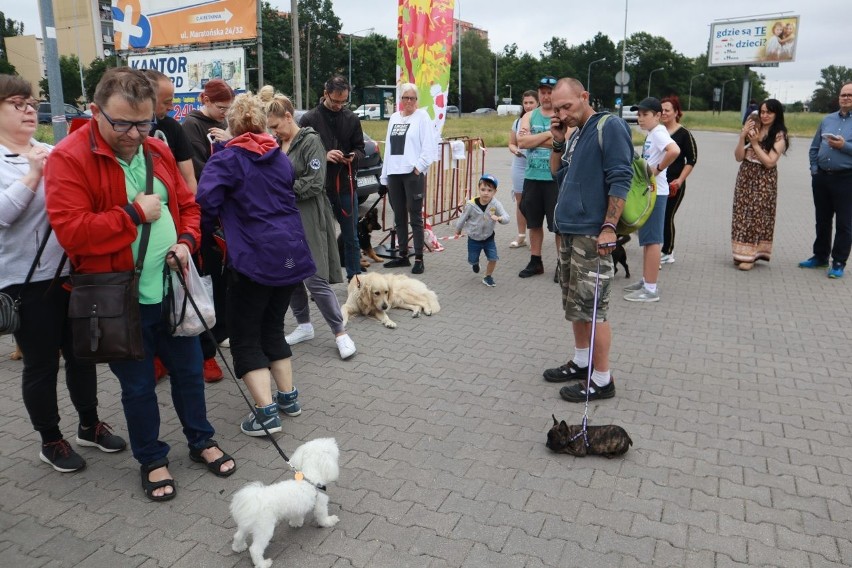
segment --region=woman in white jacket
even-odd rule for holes
[[[433,123],[427,112],[418,107],[418,89],[413,83],[405,83],[400,86],[401,98],[400,110],[391,116],[387,132],[381,181],[388,189],[388,195],[394,214],[394,222],[401,254],[399,258],[386,262],[384,266],[390,268],[411,266],[408,256],[408,224],[411,224],[415,258],[411,273],[416,274],[424,273],[423,252],[424,237],[422,212],[425,189],[425,173],[435,156],[436,144]]]

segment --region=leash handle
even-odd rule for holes
[[[178,265],[180,269],[175,272],[189,302],[197,315],[201,321],[208,336],[216,347],[216,350],[237,387],[241,395],[269,439],[279,454],[293,471],[298,471],[290,462],[289,458],[279,445],[263,422],[262,418],[259,414],[257,407],[250,401],[231,367],[218,344],[211,330],[208,326],[187,286],[180,260],[174,252],[170,251],[166,256],[167,259],[173,258]],[[314,486],[319,490],[326,491],[326,487],[324,484],[314,483],[312,480],[304,479],[309,483]]]

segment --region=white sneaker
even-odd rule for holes
[[[230,347],[230,343],[229,338],[224,339],[220,344],[219,342],[219,347],[226,349],[229,349]]]
[[[661,257],[661,264],[671,264],[675,263],[675,257],[671,254],[663,254]]]
[[[357,350],[353,341],[348,334],[345,334],[336,338],[336,342],[341,359],[346,360],[355,354]]]
[[[656,302],[660,300],[660,296],[658,292],[652,292],[643,287],[643,289],[630,292],[624,296],[625,300],[633,302]]]
[[[627,292],[632,292],[644,289],[644,280],[640,279],[639,281],[624,287],[623,290]]]
[[[314,338],[315,334],[312,324],[299,324],[292,333],[284,337],[286,341],[291,346],[301,342],[309,340]]]

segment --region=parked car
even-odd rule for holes
[[[377,120],[381,119],[381,106],[377,103],[370,104],[364,104],[358,107],[353,113],[362,120]]]
[[[638,123],[638,111],[634,111],[630,110],[631,105],[624,105],[622,112],[622,117],[626,122],[634,124]]]
[[[357,193],[359,203],[363,203],[371,194],[379,192],[379,180],[383,164],[382,158],[378,143],[372,139],[366,134],[364,134],[365,150],[364,148],[365,158],[359,161],[359,167],[356,180],[357,184]]]
[[[482,107],[484,108],[479,108],[475,110],[472,114],[472,116],[484,116],[489,115],[496,114],[497,111],[495,109],[487,107]]]
[[[446,116],[448,117],[453,116],[460,117],[461,113],[458,107],[454,105],[448,105],[446,108]]]
[[[64,106],[65,119],[70,123],[72,119],[79,118],[88,119],[92,116],[90,111],[81,111],[71,104],[66,103]],[[51,104],[48,102],[40,102],[38,110],[38,122],[42,124],[48,124],[52,122],[52,117]]]

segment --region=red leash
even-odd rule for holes
[[[350,202],[352,209],[348,214],[341,204],[341,211],[344,217],[351,217],[352,212],[356,211],[355,188],[353,183],[352,164],[349,160],[347,164],[348,171],[347,176],[349,182],[350,198]],[[340,191],[340,178],[339,173],[336,177],[336,190],[339,199]]]

